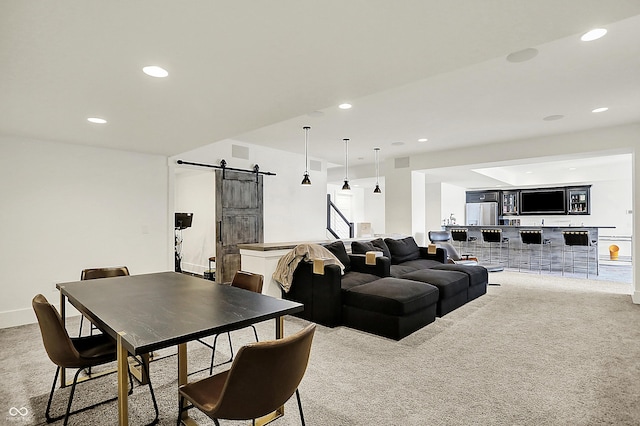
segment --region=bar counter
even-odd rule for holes
[[[572,267],[571,260],[571,247],[565,245],[563,231],[588,231],[592,245],[588,247],[574,246],[575,262],[575,269],[576,273],[580,271],[586,272],[586,259],[588,254],[589,266],[589,274],[598,274],[598,241],[599,229],[610,228],[616,228],[612,226],[561,226],[555,225],[543,226],[489,225],[446,225],[445,229],[450,231],[454,229],[467,229],[468,237],[472,240],[465,243],[454,241],[454,246],[464,254],[476,255],[484,263],[495,263],[512,268],[522,267],[528,269],[532,266],[538,267],[538,263],[533,266],[529,260],[529,249],[538,250],[533,253],[536,257],[542,253],[544,265],[542,269],[549,270],[549,258],[551,270],[571,272]],[[543,239],[549,241],[542,248],[522,243],[520,231],[541,230]],[[498,243],[489,244],[482,239],[482,229],[500,229],[504,240],[501,251]],[[563,251],[566,259],[563,265]],[[497,249],[499,254],[495,254]]]

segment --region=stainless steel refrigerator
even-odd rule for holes
[[[486,225],[498,225],[498,202],[483,202],[481,203],[466,203],[466,225],[472,226],[475,225],[481,226]]]

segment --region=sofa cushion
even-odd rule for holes
[[[378,251],[382,252],[384,257],[391,258],[391,255],[388,247],[382,238],[378,238],[367,242],[359,241],[353,241],[351,244],[351,250],[353,254],[364,254],[369,251]]]
[[[486,285],[488,282],[488,272],[486,268],[482,266],[476,265],[447,264],[440,264],[440,265],[433,267],[433,269],[446,271],[455,271],[465,273],[469,276],[469,286]]]
[[[347,253],[343,241],[336,241],[325,245],[324,247],[337,257],[339,261],[343,264],[344,268],[344,274],[350,272],[351,268],[351,262],[349,257]]]
[[[341,289],[344,291],[348,290],[354,287],[380,279],[380,277],[376,275],[354,271],[350,271],[350,272],[342,276],[341,283]]]
[[[384,240],[388,247],[390,252],[392,264],[399,264],[403,262],[420,258],[420,250],[413,237],[408,237],[396,240],[388,238]]]
[[[348,291],[343,293],[343,304],[349,306],[390,315],[403,316],[426,308],[437,303],[438,299],[438,289],[431,285],[415,281],[387,277],[368,283],[357,286]]]
[[[396,265],[390,265],[390,274],[392,277],[401,278],[404,274],[419,270],[433,268],[444,265],[440,262],[435,260],[427,259],[415,259]]]
[[[436,286],[440,292],[440,298],[446,299],[452,297],[457,294],[462,292],[466,293],[469,286],[469,279],[467,274],[457,271],[449,270],[423,269],[406,274],[401,278],[418,281]]]

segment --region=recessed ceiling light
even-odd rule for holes
[[[572,171],[576,170],[576,167],[571,167],[567,170]]]
[[[398,146],[404,145],[404,142],[399,141],[397,142],[392,142],[391,145]]]
[[[604,112],[608,110],[608,107],[598,107],[600,108],[593,109],[592,112],[595,113]]]
[[[169,73],[168,72],[168,71],[158,66],[146,66],[144,67],[143,68],[143,72],[148,75],[153,77],[162,78],[167,77]]]
[[[528,48],[509,54],[506,59],[510,62],[517,63],[527,61],[533,59],[538,54],[538,50],[534,48]]]
[[[596,40],[604,36],[607,32],[607,30],[602,28],[598,28],[589,31],[581,36],[581,40],[584,41],[591,41]]]
[[[344,104],[340,104],[339,107],[341,109],[348,109],[352,108],[352,105],[348,103],[342,103]]]
[[[533,172],[531,171],[527,171],[524,173],[529,174],[533,174]]]
[[[562,119],[566,116],[563,115],[551,115],[543,118],[544,121],[554,121]]]
[[[96,117],[91,117],[86,119],[88,121],[95,124],[105,124],[108,122],[105,119]]]
[[[418,139],[418,142],[426,142],[429,140],[426,138],[422,138]]]

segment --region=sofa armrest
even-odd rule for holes
[[[437,248],[435,254],[432,254],[428,253],[428,247],[419,247],[420,253],[421,258],[433,260],[435,260],[441,263],[446,263],[447,257],[447,251],[441,248]]]
[[[312,287],[313,301],[311,309],[311,320],[315,322],[327,326],[334,327],[342,324],[342,296],[341,291],[342,269],[337,265],[331,264],[324,267],[324,274],[313,274],[312,279]]]
[[[373,274],[382,277],[390,277],[390,267],[391,263],[389,258],[381,256],[375,258],[376,262],[375,266],[366,264],[366,254],[350,254],[351,268],[352,270],[357,272]]]
[[[312,261],[301,261],[294,272],[292,284],[288,293],[282,292],[282,298],[304,304],[304,311],[294,315],[326,326],[333,327],[341,324],[342,305],[341,298],[341,268],[337,265],[325,265],[323,274],[313,274],[314,266]]]

